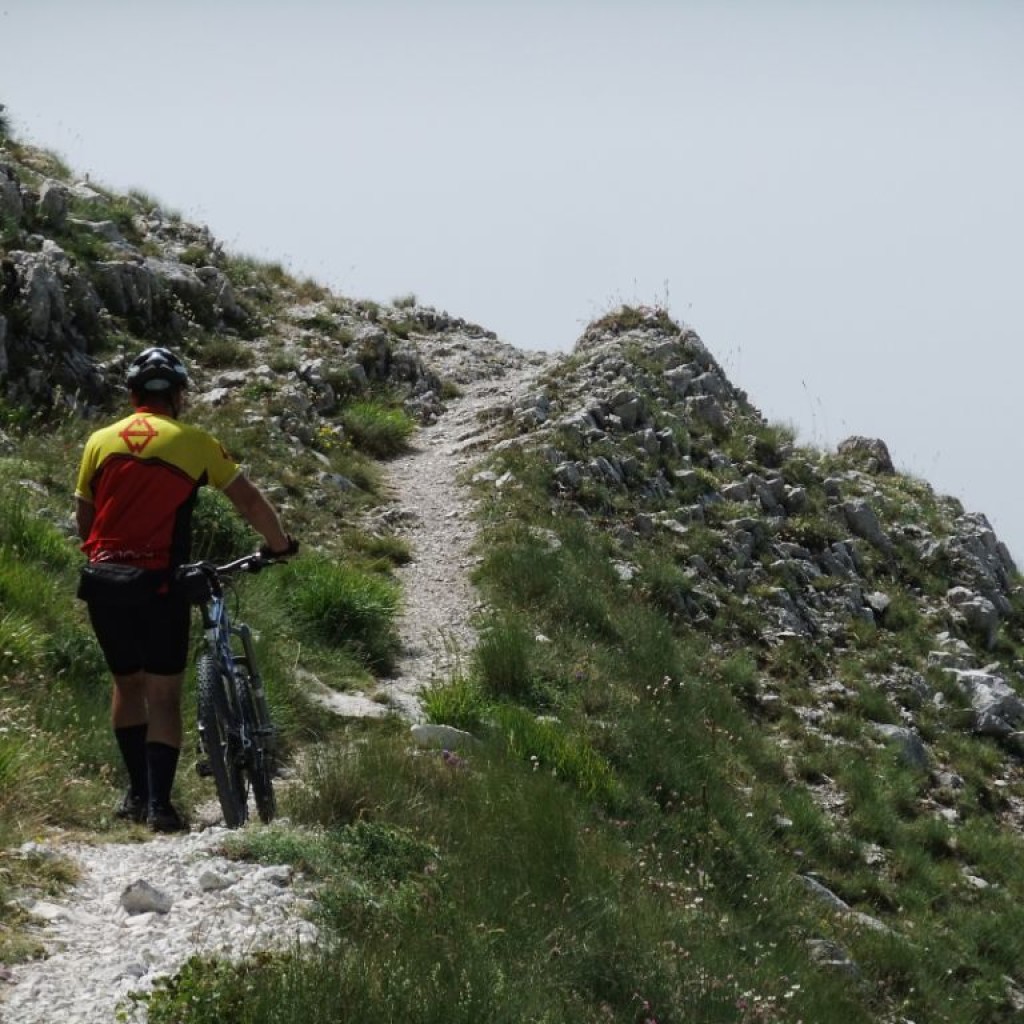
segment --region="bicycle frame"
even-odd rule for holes
[[[248,670],[248,684],[261,716],[265,721],[268,715],[265,693],[255,657],[252,632],[247,623],[236,624],[231,621],[227,606],[227,596],[218,579],[218,585],[208,602],[201,606],[205,641],[209,652],[217,663],[231,676],[235,686],[239,686],[239,677],[235,669],[237,660],[244,660]],[[253,740],[241,722],[243,747],[247,751]],[[242,654],[238,655],[232,642],[232,637],[238,637],[242,646]]]

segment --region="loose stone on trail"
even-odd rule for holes
[[[130,915],[140,914],[150,912],[165,914],[169,912],[173,904],[172,899],[166,894],[158,890],[141,878],[127,887],[123,892],[120,899],[121,907]]]

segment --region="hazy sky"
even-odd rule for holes
[[[793,423],[801,441],[830,447],[854,432],[886,439],[896,464],[987,514],[1020,563],[1024,561],[1019,393],[1024,369],[1024,1],[664,2],[649,0],[406,2],[211,0],[0,0],[0,94],[19,137],[56,151],[74,168],[113,188],[140,188],[212,230],[230,250],[282,263],[347,295],[387,301],[406,294],[484,325],[519,347],[568,350],[587,322],[621,302],[661,304],[696,329],[730,375],[770,420]]]

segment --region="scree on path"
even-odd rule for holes
[[[240,956],[274,948],[293,948],[317,941],[316,927],[306,917],[316,895],[287,866],[267,866],[228,861],[217,852],[228,831],[219,825],[216,804],[201,808],[190,833],[130,843],[85,843],[51,835],[23,846],[24,856],[69,858],[81,873],[78,883],[60,898],[26,901],[25,907],[38,922],[38,938],[48,951],[45,959],[0,968],[0,1023],[5,1024],[111,1024],[131,993],[148,992],[159,977],[173,974],[192,954]],[[472,619],[478,603],[467,576],[474,561],[471,499],[459,478],[491,442],[493,428],[557,357],[527,353],[488,339],[471,339],[425,355],[440,373],[458,386],[460,393],[435,422],[417,432],[411,452],[387,464],[391,503],[378,514],[410,541],[414,559],[399,570],[404,604],[400,625],[404,648],[394,678],[381,681],[377,694],[341,694],[322,686],[315,689],[319,698],[344,716],[399,713],[414,723],[422,718],[416,693],[436,678],[444,678],[473,647]],[[135,1005],[126,1019],[143,1023],[144,1009]]]
[[[412,561],[395,572],[402,586],[403,606],[399,625],[403,644],[394,678],[380,682],[375,694],[341,693],[316,686],[315,695],[340,714],[352,716],[379,716],[397,711],[414,722],[422,717],[417,693],[436,679],[447,678],[471,651],[475,640],[472,623],[479,601],[468,576],[478,558],[471,549],[475,536],[472,500],[461,480],[493,441],[496,428],[506,419],[519,397],[529,394],[544,371],[549,371],[559,357],[542,353],[527,353],[487,339],[467,339],[459,348],[448,345],[423,355],[442,377],[456,384],[460,393],[434,422],[417,431],[411,451],[387,463],[387,479],[392,498],[387,507],[375,514],[380,526],[408,539],[413,553]]]

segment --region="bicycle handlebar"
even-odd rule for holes
[[[246,555],[220,566],[214,565],[210,566],[218,576],[228,576],[243,572],[257,573],[268,565],[278,563],[279,559],[267,557],[263,552],[254,552],[254,553]]]
[[[269,557],[264,552],[254,552],[219,566],[209,561],[200,561],[181,565],[176,572],[175,577],[178,581],[184,581],[191,600],[198,602],[205,599],[209,592],[201,587],[190,588],[186,585],[188,580],[206,579],[208,586],[212,586],[215,592],[219,593],[221,580],[242,573],[256,573],[268,566],[281,563],[283,558]]]

